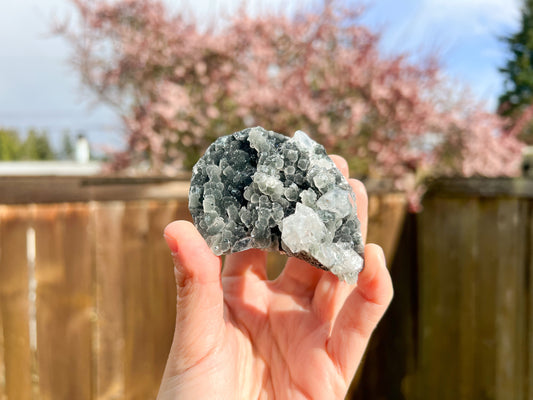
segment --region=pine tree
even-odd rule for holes
[[[14,130],[0,129],[0,161],[14,161],[20,159],[21,155],[22,145],[20,141],[18,133]]]
[[[61,153],[61,158],[67,160],[72,160],[74,159],[74,155],[75,149],[72,140],[70,132],[67,130],[63,132],[62,144]]]
[[[510,57],[505,66],[499,70],[505,77],[505,83],[504,92],[499,98],[499,105],[498,110],[499,114],[510,117],[514,119],[519,116],[525,107],[533,103],[533,0],[525,0],[522,7],[521,26],[518,32],[502,38],[507,45],[510,53]]]
[[[40,133],[32,129],[28,133],[28,135],[22,146],[23,150],[22,151],[23,155],[22,158],[28,160],[51,160],[55,159],[55,155],[52,149],[45,131]]]

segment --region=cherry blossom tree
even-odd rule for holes
[[[105,102],[113,106],[122,117],[128,140],[127,151],[114,154],[114,168],[122,168],[148,161],[153,173],[169,173],[192,165],[214,138],[254,125],[260,125],[287,135],[301,128],[329,150],[347,157],[354,172],[361,176],[393,178],[400,185],[415,187],[417,179],[429,175],[511,175],[517,173],[522,145],[513,134],[503,132],[501,118],[486,111],[468,95],[457,93],[444,78],[437,62],[430,58],[415,63],[408,54],[385,56],[379,52],[380,35],[359,23],[360,9],[346,8],[332,1],[325,0],[321,5],[288,15],[282,13],[251,15],[244,6],[237,14],[209,27],[181,12],[170,13],[161,0],[71,0],[79,13],[81,23],[78,27],[58,26],[57,31],[68,39],[72,46],[74,63],[81,76],[83,84]]]

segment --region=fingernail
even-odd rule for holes
[[[379,260],[380,258],[381,265],[385,266],[386,268],[386,258],[382,247],[380,245],[378,253]]]
[[[174,255],[178,252],[178,244],[176,240],[172,237],[166,234],[164,234],[164,237],[169,248],[173,256]]]

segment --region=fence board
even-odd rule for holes
[[[43,400],[92,399],[92,354],[93,266],[89,229],[89,205],[80,203],[43,206],[36,208],[33,221],[35,231],[36,257],[35,273],[37,284],[36,301],[37,339],[40,395]]]
[[[0,219],[2,220],[0,238],[0,311],[2,315],[2,322],[4,335],[5,381],[5,391],[8,399],[32,399],[32,373],[34,366],[32,362],[32,355],[30,347],[29,328],[28,270],[26,254],[26,239],[29,217],[29,210],[25,207],[0,207]]]
[[[497,268],[497,302],[495,311],[496,319],[496,373],[495,377],[496,399],[514,399],[519,400],[524,398],[524,372],[526,352],[524,352],[525,340],[525,315],[526,309],[525,276],[525,248],[527,207],[525,203],[518,199],[509,199],[503,198],[498,200],[497,227],[499,233],[498,248],[498,256],[495,261]]]
[[[529,227],[528,254],[527,253],[529,263],[527,266],[528,270],[526,283],[528,294],[528,307],[525,331],[527,335],[526,337],[528,352],[528,363],[525,376],[526,384],[526,389],[527,399],[533,399],[533,204],[529,203],[528,217]]]
[[[444,197],[428,199],[425,203],[425,211],[420,217],[420,339],[419,370],[420,398],[451,399],[523,399],[525,395],[524,371],[527,367],[526,340],[526,300],[525,240],[529,223],[527,205],[523,200],[506,198],[486,199]]]
[[[150,202],[149,209],[148,251],[150,263],[146,267],[146,271],[150,276],[150,314],[153,318],[150,341],[154,344],[153,354],[154,358],[152,373],[153,379],[152,384],[154,388],[158,388],[163,374],[173,337],[176,313],[176,290],[172,262],[169,251],[163,238],[164,227],[173,220],[178,211],[178,201],[165,203],[161,202]]]
[[[6,387],[6,382],[4,358],[4,331],[2,321],[2,317],[1,306],[0,308],[0,400],[7,400]],[[1,216],[2,214],[0,210],[0,271],[2,268],[2,250],[1,246],[2,240],[2,220]],[[1,270],[0,273],[1,276]]]
[[[448,244],[456,248],[456,257],[449,261],[455,265],[450,266],[457,277],[457,282],[441,282],[441,284],[458,285],[460,295],[459,300],[459,309],[450,311],[457,313],[459,341],[455,356],[458,362],[459,394],[458,399],[471,399],[476,398],[475,378],[476,370],[475,348],[477,340],[476,331],[477,324],[476,313],[476,275],[478,271],[478,232],[476,223],[479,219],[477,199],[469,198],[457,201],[455,212],[458,214],[452,214],[458,221],[457,231],[450,230],[449,235],[456,238]],[[454,324],[453,319],[449,323]]]
[[[495,228],[497,224],[495,220],[498,213],[498,202],[492,199],[479,201],[480,215],[485,216],[493,216],[493,218],[480,218],[478,222],[479,247],[479,266],[476,276],[477,285],[476,302],[477,333],[476,357],[483,361],[476,364],[476,379],[477,393],[481,398],[494,399],[496,395],[495,390],[496,361],[494,349],[497,345],[496,338],[496,321],[494,317],[496,308],[497,278],[495,273],[496,269],[492,267],[498,258],[498,247],[494,244],[498,242],[499,232]]]
[[[367,243],[378,243],[383,249],[387,260],[392,260],[400,235],[406,213],[406,207],[407,203],[405,194],[401,193],[385,194],[379,194],[369,196],[368,213],[369,218]]]
[[[394,298],[385,315],[374,332],[368,346],[365,362],[361,367],[360,378],[351,398],[353,400],[380,399],[416,399],[416,378],[418,311],[418,272],[417,255],[416,214],[406,214],[397,249],[392,257],[387,260],[394,288]]]
[[[469,218],[468,214],[461,212],[464,202],[460,200],[449,200],[444,202],[439,199],[431,199],[424,205],[433,212],[421,215],[421,225],[419,229],[421,247],[420,274],[420,359],[419,363],[420,379],[420,398],[426,398],[431,394],[431,399],[460,399],[460,370],[457,363],[459,339],[459,325],[455,323],[460,304],[460,279],[458,275],[461,258],[457,247],[461,245],[463,223],[461,218]],[[455,368],[448,368],[451,364]]]
[[[93,232],[93,239],[95,255],[95,269],[94,267],[97,314],[97,321],[95,329],[95,375],[96,379],[95,388],[95,397],[99,400],[107,400],[122,399],[125,391],[124,384],[124,318],[123,314],[124,302],[123,296],[124,286],[124,276],[127,272],[122,256],[122,222],[124,218],[125,203],[121,202],[106,202],[92,204]]]
[[[125,363],[124,368],[125,398],[129,400],[154,398],[154,388],[152,382],[154,365],[153,352],[154,345],[151,339],[151,331],[153,327],[153,322],[150,310],[150,274],[149,270],[151,266],[146,247],[148,239],[149,221],[148,202],[127,203],[125,210],[125,217],[123,221],[123,260],[128,269],[123,277],[124,293],[124,313]]]

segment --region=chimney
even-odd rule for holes
[[[89,143],[87,139],[84,134],[79,134],[77,138],[75,149],[75,159],[77,163],[84,164],[90,162],[90,148]]]

